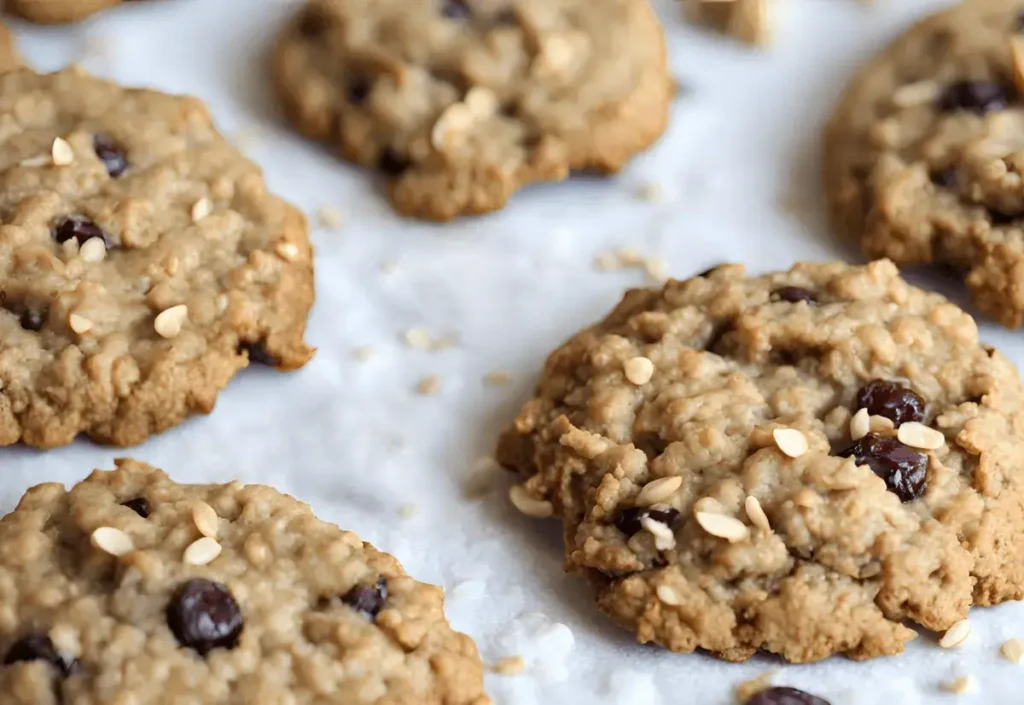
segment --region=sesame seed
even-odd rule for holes
[[[126,555],[135,550],[134,545],[131,539],[126,533],[119,529],[112,527],[99,527],[92,532],[91,537],[91,543],[97,548],[113,556],[118,557]]]
[[[509,498],[518,511],[527,516],[534,518],[544,518],[551,517],[554,512],[552,503],[549,501],[538,499],[529,494],[526,488],[521,485],[515,485],[509,489]]]
[[[194,204],[191,209],[191,217],[194,222],[198,222],[209,215],[212,211],[212,204],[208,198],[203,197]]]
[[[947,649],[955,648],[963,644],[970,635],[972,631],[971,623],[966,619],[962,619],[952,625],[944,634],[937,644],[942,648]]]
[[[199,500],[192,505],[192,518],[197,528],[202,535],[208,537],[214,537],[217,535],[219,526],[219,518],[216,512],[210,505],[203,501]]]
[[[102,238],[96,237],[92,237],[82,244],[79,250],[79,255],[84,261],[94,263],[102,261],[106,255],[106,247]]]
[[[737,519],[723,514],[704,512],[696,512],[695,517],[697,522],[707,533],[717,537],[727,539],[731,544],[747,539],[749,535],[749,530],[747,526]]]
[[[809,448],[808,441],[805,435],[800,431],[796,429],[781,427],[773,430],[772,434],[775,441],[780,450],[786,455],[792,458],[797,458],[803,455]]]
[[[190,544],[185,550],[183,556],[183,561],[187,564],[197,566],[207,565],[218,557],[222,550],[221,546],[215,539],[205,536]]]
[[[765,512],[758,499],[753,496],[748,496],[745,501],[744,505],[746,513],[752,524],[767,533],[772,531],[769,520]]]
[[[653,376],[655,368],[653,363],[650,359],[640,356],[626,360],[623,365],[623,368],[626,379],[633,384],[639,386],[646,384]]]
[[[674,549],[676,545],[676,541],[674,533],[668,525],[646,516],[641,518],[640,523],[642,528],[653,536],[655,541],[655,547],[660,551],[665,551]]]
[[[54,138],[51,150],[52,161],[55,166],[66,166],[72,164],[75,158],[75,154],[73,149],[69,143],[61,137]]]
[[[94,324],[90,320],[76,313],[71,313],[68,318],[68,324],[72,331],[81,335],[87,333],[92,330]]]
[[[861,408],[850,418],[850,433],[851,439],[855,441],[861,439],[869,433],[870,429],[870,416],[866,408]]]
[[[274,248],[277,255],[288,262],[292,262],[298,259],[300,250],[297,245],[293,243],[285,241],[277,243]]]
[[[1024,641],[1018,638],[1011,638],[1001,645],[1000,652],[1004,658],[1014,663],[1018,663],[1024,656]]]
[[[658,478],[646,484],[641,490],[635,500],[636,506],[650,506],[667,500],[683,485],[683,478],[678,476],[672,476],[670,477]]]
[[[419,395],[430,396],[440,393],[441,389],[441,380],[440,376],[435,374],[423,378],[417,385],[416,390]]]
[[[682,604],[682,600],[676,591],[672,588],[666,585],[659,585],[656,590],[656,594],[659,600],[666,605],[675,606]]]
[[[188,318],[188,309],[187,305],[182,304],[168,308],[157,315],[154,320],[154,329],[157,334],[164,338],[175,338],[180,332],[183,325]]]
[[[918,422],[904,422],[897,430],[897,439],[906,445],[914,448],[926,450],[937,450],[945,445],[945,436],[939,431],[923,424]]]

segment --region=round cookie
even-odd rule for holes
[[[123,0],[7,0],[4,9],[9,12],[32,22],[40,24],[58,24],[78,22],[104,9],[120,4]]]
[[[270,703],[277,705],[489,705],[482,691],[482,665],[471,638],[452,631],[444,616],[442,589],[410,579],[395,560],[349,533],[317,519],[306,504],[260,485],[178,485],[159,470],[131,460],[119,460],[115,471],[97,471],[69,491],[57,483],[31,488],[13,512],[0,521],[0,688],[6,705],[106,704],[156,705],[173,701],[219,705]]]
[[[861,241],[867,255],[890,258],[902,265],[934,262],[965,273],[977,307],[1006,326],[1019,327],[1024,321],[1024,192],[1021,185],[1024,148],[1024,0],[972,0],[917,23],[859,71],[835,109],[825,133],[825,188],[835,229]]]
[[[44,76],[22,69],[0,75],[0,206],[6,214],[0,232],[0,445],[21,441],[41,448],[63,445],[81,431],[100,441],[121,445],[136,443],[183,420],[190,412],[212,410],[218,393],[238,370],[255,361],[288,370],[302,366],[313,354],[303,340],[306,317],[314,298],[312,254],[302,213],[267,192],[260,170],[217,133],[205,106],[197,99],[123,88],[72,69]]]
[[[564,180],[571,170],[616,171],[633,155],[649,146],[664,131],[672,88],[666,65],[666,48],[662,29],[647,0],[607,0],[596,6],[589,0],[310,0],[283,32],[276,49],[273,70],[278,92],[290,119],[304,135],[329,143],[346,159],[381,171],[388,180],[390,200],[402,214],[437,220],[500,209],[514,192],[530,182]]]
[[[550,356],[534,396],[499,442],[498,460],[526,479],[511,492],[516,505],[533,516],[556,515],[564,522],[567,564],[592,579],[600,608],[645,641],[677,651],[707,650],[727,660],[744,660],[760,648],[795,662],[816,661],[838,652],[859,659],[900,652],[915,634],[903,621],[942,631],[964,617],[972,604],[989,605],[1024,596],[1024,390],[1011,362],[978,341],[974,320],[947,300],[904,283],[892,262],[880,260],[863,267],[818,263],[800,263],[790,271],[749,278],[738,264],[720,267],[687,281],[671,281],[661,290],[633,290],[605,320],[581,332]]]

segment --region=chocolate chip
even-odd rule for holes
[[[954,167],[933,171],[929,175],[931,182],[935,185],[944,188],[954,189],[960,184],[960,174],[958,169]]]
[[[922,496],[926,488],[928,456],[913,450],[897,440],[872,434],[868,434],[840,453],[840,457],[853,457],[857,465],[867,465],[874,473],[885,481],[888,489],[896,494],[904,504]]]
[[[108,173],[112,178],[116,178],[122,175],[127,168],[128,164],[127,155],[125,151],[107,135],[101,134],[96,134],[93,141],[95,154],[103,163]]]
[[[239,345],[239,350],[248,354],[250,363],[275,367],[281,362],[266,350],[264,342],[260,341],[254,342],[244,342]]]
[[[42,633],[34,633],[21,638],[10,647],[4,659],[4,664],[9,665],[20,662],[44,661],[54,666],[65,678],[77,670],[78,664],[76,660],[63,656],[57,652],[49,636]]]
[[[354,105],[360,105],[364,103],[371,93],[373,86],[372,82],[365,76],[355,76],[348,82],[347,93],[347,98],[350,103]]]
[[[786,286],[772,291],[772,299],[792,303],[805,302],[811,304],[816,303],[816,298],[814,293],[804,288],[793,286]]]
[[[47,312],[31,309],[26,309],[20,314],[19,321],[22,328],[29,331],[38,332],[44,327],[47,319]]]
[[[383,608],[388,596],[388,589],[386,579],[380,576],[374,586],[357,585],[342,597],[342,602],[369,620],[373,621]]]
[[[785,687],[773,687],[760,691],[747,701],[746,705],[830,705],[826,700],[795,688]]]
[[[967,110],[980,114],[986,113],[1006,108],[1009,102],[1009,96],[1005,87],[1000,83],[989,81],[960,81],[947,87],[938,100],[938,106],[942,111],[949,112],[960,110]]]
[[[675,529],[681,521],[681,515],[679,511],[673,508],[661,509],[655,509],[648,507],[637,507],[620,510],[613,523],[618,529],[628,536],[632,536],[640,532],[643,528],[641,519],[648,518],[666,525],[671,529]]]
[[[121,505],[131,509],[143,518],[148,518],[150,515],[150,505],[147,499],[143,497],[139,497],[123,502]]]
[[[925,419],[926,404],[924,400],[912,390],[892,381],[877,379],[864,386],[857,392],[855,411],[865,407],[869,414],[881,416],[889,419],[898,427],[902,424],[909,421],[921,422]]]
[[[465,0],[444,0],[442,14],[449,19],[456,19],[460,20],[469,18],[472,12]]]
[[[91,238],[98,237],[107,242],[107,238],[101,228],[90,218],[82,216],[71,216],[60,222],[53,231],[53,237],[59,243],[63,243],[73,238],[81,245]]]
[[[399,154],[391,147],[387,147],[381,153],[378,160],[378,169],[386,175],[394,177],[401,175],[410,166],[410,162]]]
[[[204,656],[217,647],[232,649],[236,647],[244,627],[244,622],[240,607],[226,586],[203,579],[194,579],[186,582],[174,593],[166,611],[166,617],[169,628],[182,646],[193,649]]]

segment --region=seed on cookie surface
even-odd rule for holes
[[[928,450],[935,450],[945,446],[945,436],[939,431],[918,422],[908,422],[901,425],[897,430],[897,437],[899,441],[910,447]]]
[[[71,145],[64,138],[58,137],[52,142],[51,153],[53,164],[57,166],[66,166],[72,164],[75,158],[75,154]]]
[[[84,261],[94,263],[104,260],[106,255],[106,247],[102,238],[93,237],[84,242],[79,249],[79,255]]]
[[[650,381],[653,376],[654,370],[654,363],[649,359],[642,356],[637,356],[624,361],[623,368],[626,379],[633,384],[638,386],[643,385]]]
[[[185,550],[183,554],[183,562],[189,565],[193,565],[198,566],[207,565],[218,557],[222,551],[222,546],[214,539],[209,536],[204,536],[190,544]]]
[[[659,585],[656,590],[656,594],[659,600],[666,605],[675,606],[682,604],[682,600],[676,591],[672,588],[666,585]]]
[[[213,206],[211,202],[208,198],[204,197],[195,202],[190,211],[192,222],[198,222],[209,215],[212,212]]]
[[[744,502],[745,511],[752,524],[766,532],[772,532],[769,520],[759,500],[753,496],[748,496]]]
[[[722,514],[706,512],[696,512],[695,517],[697,522],[705,531],[713,536],[726,539],[731,543],[742,541],[749,537],[749,528],[742,522],[732,517]]]
[[[215,510],[207,503],[199,499],[193,504],[191,514],[197,529],[203,536],[210,537],[216,537],[219,527],[219,518]]]
[[[1013,663],[1019,663],[1024,656],[1024,640],[1017,638],[1011,638],[1003,643],[1000,649],[1002,656]]]
[[[90,536],[91,542],[95,547],[113,556],[120,557],[128,554],[135,550],[132,539],[123,531],[114,527],[99,527],[93,531]]]
[[[68,324],[71,330],[77,334],[85,334],[91,331],[93,327],[92,321],[78,314],[72,313],[68,317]]]
[[[236,647],[244,628],[244,620],[241,609],[231,592],[225,585],[203,579],[192,579],[181,585],[171,598],[166,611],[167,624],[179,643],[185,647],[192,648],[204,657],[215,648],[225,648],[232,649]]]
[[[674,533],[670,527],[663,523],[654,519],[650,516],[644,516],[640,518],[641,527],[653,536],[655,541],[655,547],[660,551],[673,549],[676,545],[676,541]]]
[[[174,338],[179,334],[184,324],[188,318],[188,307],[184,304],[180,304],[166,309],[157,315],[154,320],[154,329],[162,338]]]
[[[956,648],[965,642],[972,632],[972,626],[968,619],[961,619],[950,627],[943,635],[937,644],[942,648],[947,649]]]
[[[866,408],[861,408],[850,418],[850,433],[851,439],[855,441],[860,439],[867,435],[870,431],[870,416]]]
[[[942,87],[934,80],[922,80],[900,86],[893,92],[892,103],[897,107],[906,108],[933,102],[938,98]]]
[[[792,458],[798,458],[808,451],[809,446],[807,438],[802,432],[796,429],[782,427],[773,430],[772,435],[779,449],[786,455]]]
[[[615,517],[614,524],[618,529],[628,536],[632,536],[643,530],[642,519],[649,518],[674,530],[681,522],[681,513],[673,507],[665,507],[633,507],[620,510]]]
[[[553,516],[553,506],[550,501],[538,499],[531,496],[524,486],[520,485],[515,485],[509,489],[509,499],[518,511],[527,516],[535,518],[546,518]]]
[[[275,253],[283,259],[290,262],[297,260],[299,256],[299,247],[293,243],[285,241],[277,243],[274,247]]]
[[[676,476],[656,479],[646,484],[641,490],[637,496],[635,501],[637,506],[648,506],[666,501],[683,485],[683,478]]]

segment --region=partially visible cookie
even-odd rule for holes
[[[1024,0],[975,0],[956,5],[913,26],[858,71],[834,111],[825,134],[825,187],[834,226],[839,232],[859,240],[868,256],[887,256],[901,265],[935,263],[963,272],[979,309],[1006,326],[1019,327],[1024,321],[1024,85]]]
[[[747,43],[755,45],[765,45],[770,43],[774,27],[777,0],[683,0],[683,6],[687,16],[691,22],[708,26],[718,31]]]
[[[14,68],[20,65],[20,61],[15,38],[9,27],[0,21],[0,72]]]
[[[304,135],[331,144],[344,158],[378,170],[388,179],[390,198],[403,214],[439,220],[500,209],[514,192],[529,182],[563,180],[571,170],[616,171],[634,154],[646,148],[664,131],[672,90],[662,29],[647,0],[364,0],[309,0],[279,39],[273,63],[275,82],[287,115]]]
[[[317,519],[306,504],[260,485],[178,485],[159,470],[131,460],[119,460],[115,471],[97,471],[69,491],[59,484],[44,484],[29,490],[14,511],[0,521],[0,688],[5,705],[108,704],[160,705],[179,701],[207,705],[329,703],[340,705],[489,705],[482,689],[482,665],[470,637],[452,631],[444,615],[442,589],[410,579],[396,560],[349,533]]]
[[[43,448],[67,444],[81,431],[100,441],[121,445],[134,444],[183,420],[189,413],[211,411],[218,393],[237,371],[254,362],[285,369],[301,367],[313,353],[303,340],[306,318],[314,298],[312,254],[302,213],[268,192],[260,171],[216,131],[206,107],[196,99],[121,87],[72,69],[44,76],[20,68],[0,75],[0,115],[5,115],[0,143],[0,356],[0,445],[22,442]]]
[[[988,605],[1024,596],[1024,389],[1011,362],[978,341],[974,320],[943,297],[906,285],[891,262],[882,260],[864,267],[806,262],[787,272],[748,277],[741,266],[723,266],[687,281],[670,281],[663,289],[633,290],[605,320],[578,334],[549,357],[535,394],[500,441],[497,458],[526,481],[513,489],[513,501],[532,515],[556,514],[564,522],[567,564],[592,579],[600,608],[644,641],[687,652],[702,648],[728,660],[742,660],[763,649],[795,662],[815,661],[839,652],[858,659],[898,653],[915,634],[904,621],[943,631],[965,616],[971,604]]]
[[[120,4],[123,0],[6,0],[5,10],[30,21],[41,24],[59,24],[76,22],[92,15],[101,10]]]

